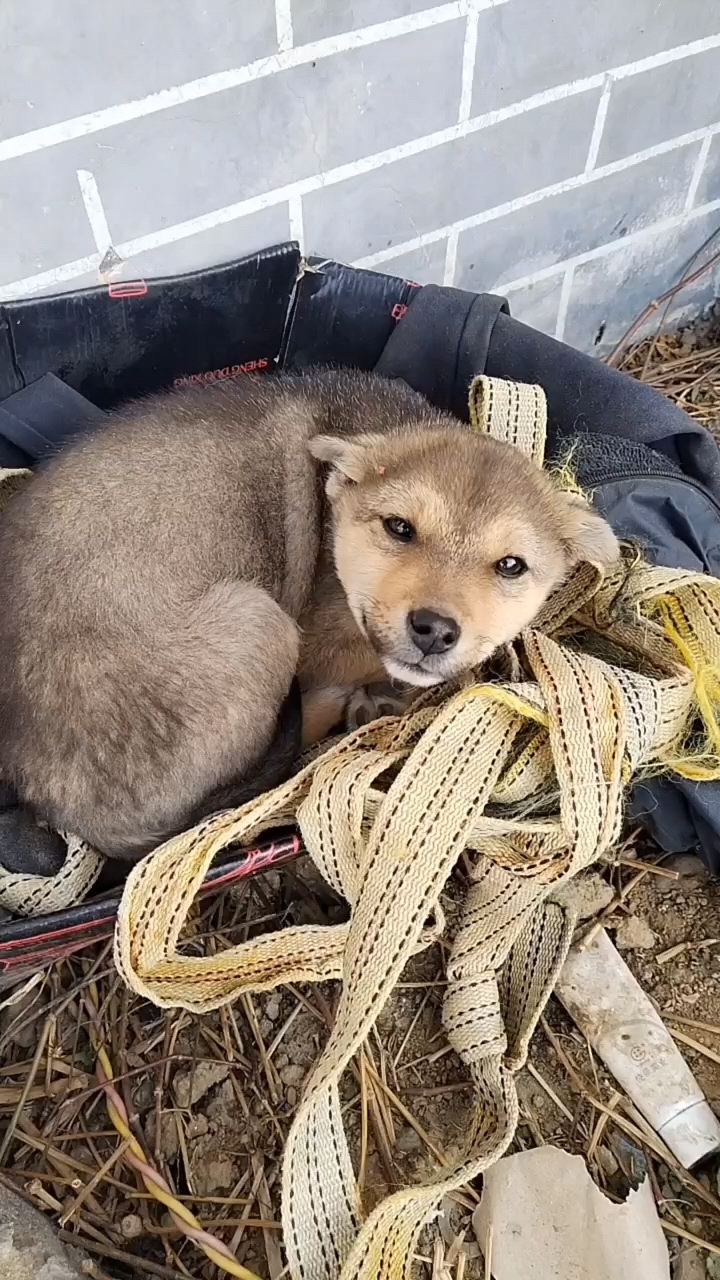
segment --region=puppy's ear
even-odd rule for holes
[[[309,440],[308,447],[311,454],[320,461],[326,463],[343,474],[345,478],[357,482],[362,479],[366,465],[362,448],[354,441],[326,435],[318,435]]]
[[[326,489],[329,498],[333,500],[347,484],[360,483],[372,468],[371,451],[378,438],[366,435],[360,438],[346,439],[331,436],[319,435],[308,441],[309,452],[318,460],[330,466]]]
[[[609,523],[595,511],[585,499],[573,494],[564,494],[565,508],[563,535],[570,567],[584,560],[604,570],[616,562],[620,555],[620,545]]]

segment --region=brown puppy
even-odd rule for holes
[[[618,554],[612,530],[589,508],[555,489],[547,477],[513,449],[472,433],[399,383],[356,373],[328,372],[231,382],[155,396],[122,409],[102,432],[65,450],[10,502],[0,521],[0,778],[49,826],[78,834],[109,855],[135,857],[200,815],[246,798],[286,774],[298,744],[287,699],[297,673],[305,695],[306,739],[319,736],[334,724],[353,688],[386,673],[416,687],[434,684],[478,663],[530,622],[547,596],[580,558],[606,564]]]

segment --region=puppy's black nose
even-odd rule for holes
[[[410,637],[425,656],[444,653],[455,645],[460,634],[460,627],[453,618],[441,615],[432,610],[422,608],[408,613],[407,624]]]

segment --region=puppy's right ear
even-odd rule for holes
[[[331,436],[319,435],[308,441],[309,452],[318,460],[329,465],[330,469],[325,490],[332,501],[348,483],[360,483],[367,471],[367,457],[364,449],[356,442]]]
[[[590,503],[582,497],[569,493],[563,495],[566,501],[564,517],[564,539],[569,565],[573,565],[583,561],[589,562],[604,571],[617,561],[620,555],[620,544],[609,523],[593,509]]]

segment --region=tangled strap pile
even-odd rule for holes
[[[525,1060],[528,1042],[569,946],[574,919],[561,891],[567,881],[611,846],[619,833],[624,786],[642,768],[673,768],[695,778],[719,777],[720,732],[715,715],[720,649],[720,582],[689,572],[653,569],[629,557],[606,579],[586,564],[551,598],[534,627],[522,636],[517,679],[474,684],[424,695],[407,714],[372,722],[333,746],[285,785],[210,824],[169,841],[130,873],[120,910],[115,945],[117,965],[129,986],[160,1006],[208,1011],[244,993],[271,989],[282,983],[343,980],[334,1030],[306,1085],[286,1148],[283,1176],[283,1227],[293,1280],[397,1280],[408,1277],[417,1233],[446,1193],[478,1175],[505,1152],[519,1115],[514,1075]],[[448,966],[444,1020],[450,1042],[466,1064],[475,1085],[475,1108],[465,1148],[429,1182],[396,1192],[364,1219],[342,1120],[337,1082],[363,1043],[411,955],[423,946],[446,879],[462,850],[469,850],[474,872]],[[205,958],[180,954],[179,939],[196,893],[216,853],[232,842],[252,843],[263,831],[293,819],[299,824],[307,848],[321,873],[353,906],[348,925],[291,927]],[[540,465],[544,453],[545,405],[541,390],[482,378],[471,389],[473,425],[522,448]]]

